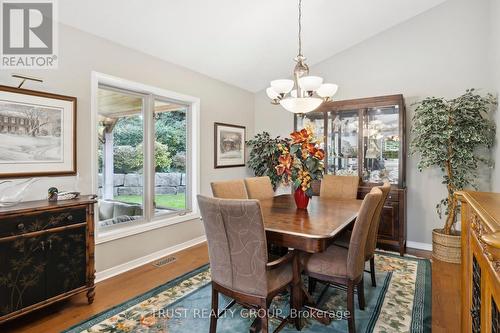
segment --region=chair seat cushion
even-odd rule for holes
[[[268,292],[271,292],[281,288],[286,285],[292,282],[293,277],[292,264],[291,263],[282,265],[274,269],[267,271],[268,287]]]
[[[338,277],[343,278],[347,277],[347,265],[348,249],[334,245],[331,245],[323,252],[310,255],[309,258],[304,260],[304,268],[307,273],[318,274],[327,277]]]

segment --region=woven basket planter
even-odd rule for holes
[[[433,247],[433,258],[446,262],[453,263],[461,263],[461,238],[458,232],[454,234],[448,235],[442,233],[442,229],[434,229],[432,233]]]

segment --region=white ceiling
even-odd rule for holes
[[[297,53],[297,1],[290,0],[90,0],[59,0],[59,20],[66,24],[207,75],[253,92],[260,90],[268,86],[270,80],[290,76],[294,64],[293,59]],[[311,66],[339,52],[437,5],[446,0],[303,0],[303,52]]]

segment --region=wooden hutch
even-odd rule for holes
[[[500,193],[462,192],[457,194],[461,202],[461,236],[462,274],[461,285],[462,303],[461,307],[462,331],[475,333],[484,332],[500,333]]]
[[[402,256],[405,252],[407,235],[406,220],[406,113],[404,100],[402,94],[349,100],[325,102],[315,111],[302,115],[295,115],[294,128],[298,129],[304,127],[308,123],[314,127],[318,137],[323,139],[321,144],[325,152],[325,172],[329,174],[344,175],[358,175],[361,180],[357,196],[361,199],[370,191],[373,186],[380,185],[383,179],[388,178],[392,184],[392,188],[383,211],[379,230],[378,243],[380,247],[398,251]],[[315,193],[319,193],[319,184],[314,184]]]

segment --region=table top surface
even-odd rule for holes
[[[330,238],[336,235],[356,219],[363,200],[351,199],[353,200],[344,200],[328,199],[317,197],[312,197],[307,210],[297,209],[292,195],[281,195],[270,199],[260,200],[264,221],[266,231],[319,239]]]

